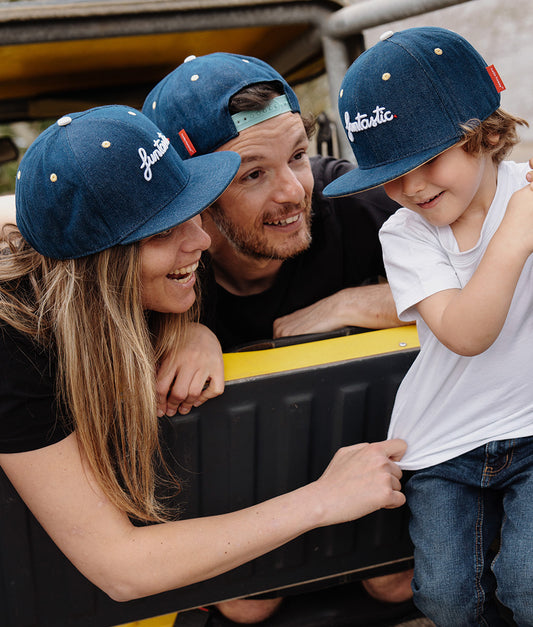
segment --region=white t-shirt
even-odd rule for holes
[[[506,321],[499,336],[489,349],[474,357],[461,356],[449,350],[436,339],[414,307],[421,300],[439,291],[464,287],[473,274],[502,219],[512,193],[526,184],[525,174],[530,169],[528,165],[503,162],[499,167],[496,193],[484,223],[479,240],[472,249],[460,252],[451,227],[434,227],[413,211],[402,208],[386,221],[380,232],[387,275],[395,300],[399,317],[404,320],[416,320],[421,350],[398,390],[389,430],[389,438],[404,438],[409,446],[401,464],[402,468],[412,470],[429,467],[460,455],[490,441],[533,435],[533,254],[528,258],[519,279]]]

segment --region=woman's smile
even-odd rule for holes
[[[183,313],[193,305],[196,298],[194,287],[196,282],[196,273],[202,252],[210,246],[210,238],[201,226],[201,218],[197,216],[172,229],[151,237],[141,242],[141,261],[142,301],[145,309],[166,313]]]

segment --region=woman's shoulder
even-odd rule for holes
[[[66,416],[65,410],[59,408],[56,390],[55,369],[55,360],[52,352],[40,345],[29,335],[4,322],[0,324],[0,452],[9,453],[38,449],[58,441],[73,431],[66,420],[62,420],[61,416]]]

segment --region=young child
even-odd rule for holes
[[[533,388],[530,381],[533,368],[533,188],[528,165],[502,160],[517,140],[516,125],[527,123],[500,109],[501,78],[461,36],[441,28],[413,28],[394,34],[389,32],[354,62],[343,80],[338,107],[359,166],[326,187],[326,196],[340,196],[383,184],[388,195],[403,206],[380,229],[387,274],[401,320],[417,320],[421,352],[399,388],[388,436],[404,438],[409,445],[401,467],[414,471],[405,492],[412,512],[411,533],[415,548],[414,596],[416,605],[439,626],[503,625],[500,602],[512,611],[516,625],[533,625],[531,591],[533,584]]]

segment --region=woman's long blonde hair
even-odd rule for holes
[[[56,352],[58,361],[57,391],[73,422],[80,445],[99,484],[108,498],[119,508],[133,518],[146,521],[161,521],[169,518],[168,511],[156,496],[160,468],[165,467],[159,443],[155,387],[155,368],[161,357],[178,349],[190,314],[151,314],[150,327],[141,300],[139,243],[111,248],[100,253],[74,260],[58,261],[43,257],[28,245],[14,226],[5,226],[0,241],[0,320],[29,335],[40,344]]]

